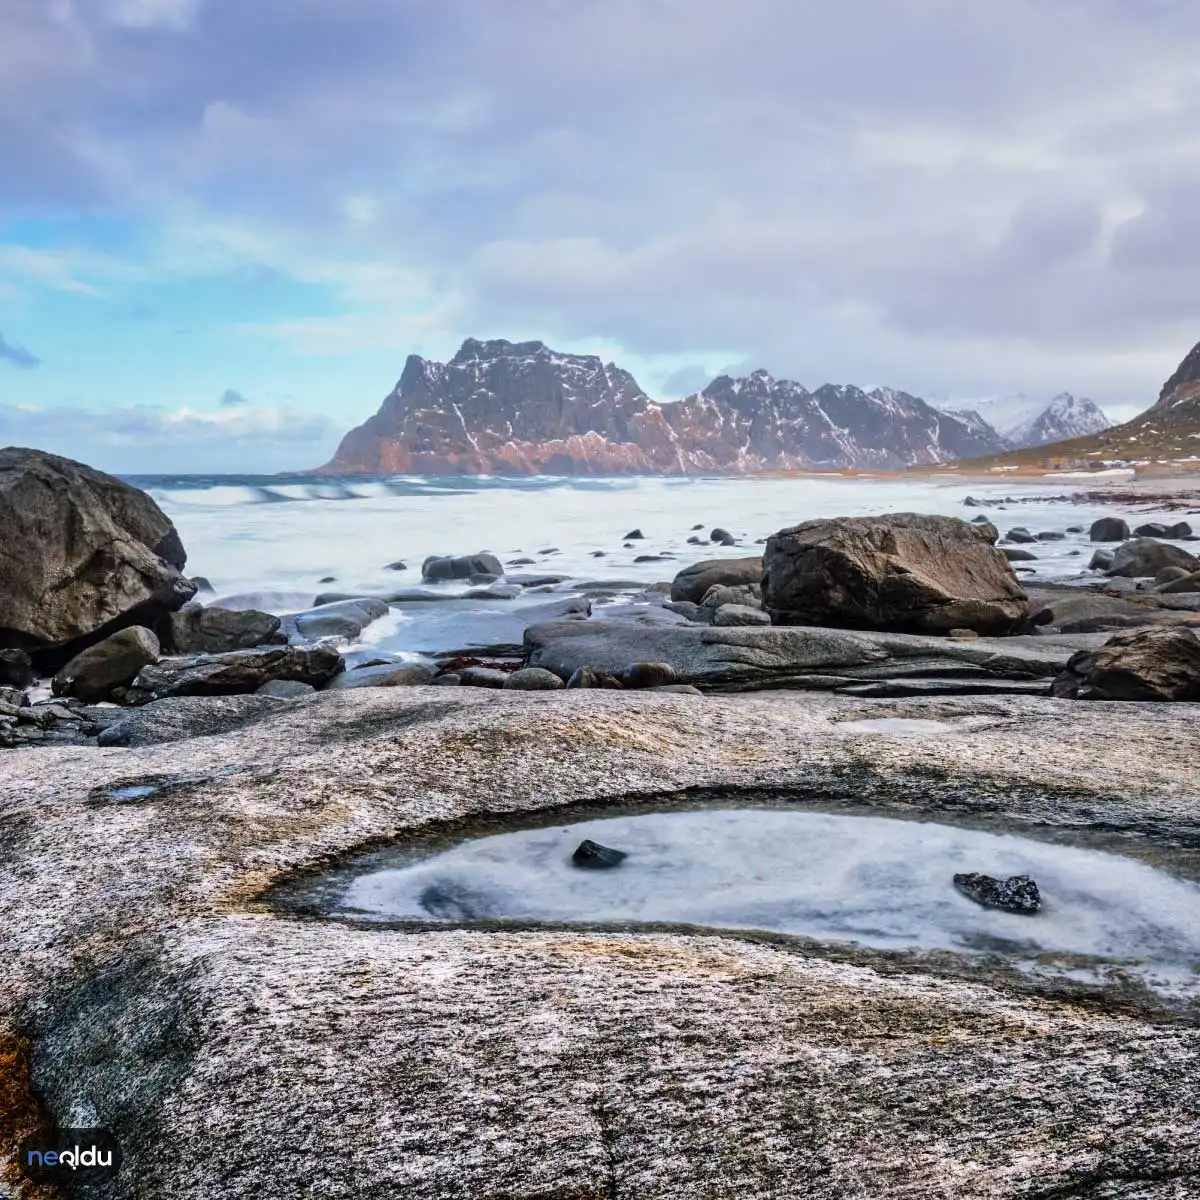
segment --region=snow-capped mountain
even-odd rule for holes
[[[1017,448],[1031,447],[1099,433],[1113,424],[1092,400],[1063,392],[1053,398],[1037,416],[1020,424],[1006,434],[1009,441]]]
[[[447,364],[410,355],[399,382],[374,416],[346,435],[326,470],[337,472],[648,474],[724,471],[751,473],[770,469],[819,466],[884,468],[936,463],[1003,450],[1004,442],[983,422],[964,420],[899,390],[826,385],[813,392],[760,370],[739,379],[721,375],[701,391],[676,402],[656,403],[643,392],[631,374],[594,356],[558,354],[541,343],[467,340]]]

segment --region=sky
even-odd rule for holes
[[[766,369],[814,388],[827,381],[891,385],[940,403],[1013,395],[1088,394],[1119,420],[1143,409],[1200,334],[1200,5],[1193,0],[737,0],[0,0],[0,444],[38,445],[114,471],[290,471],[326,462],[342,433],[377,409],[412,352],[444,361],[468,336],[533,340],[618,361],[656,398],[682,396],[721,372]]]

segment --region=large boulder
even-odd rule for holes
[[[1136,538],[1123,543],[1115,549],[1111,566],[1105,572],[1111,576],[1132,578],[1153,577],[1168,566],[1180,566],[1190,573],[1200,570],[1200,560],[1179,547],[1150,538]]]
[[[144,667],[138,674],[129,690],[127,698],[130,703],[138,704],[169,697],[231,695],[253,693],[266,682],[276,679],[289,679],[321,687],[344,669],[344,661],[339,653],[327,646],[301,647],[288,646],[238,651],[215,655],[163,659],[157,664]]]
[[[33,682],[34,674],[30,657],[23,649],[6,649],[0,651],[0,686],[19,688],[26,688]]]
[[[1072,656],[1063,671],[1052,683],[1052,694],[1060,698],[1143,701],[1200,701],[1200,639],[1187,627],[1173,626],[1128,631],[1116,634],[1097,650],[1080,652]]]
[[[499,577],[505,572],[503,566],[495,556],[488,553],[480,553],[475,555],[463,556],[431,556],[425,559],[422,565],[422,578],[427,581],[438,582],[453,580],[468,580],[472,575],[487,574]]]
[[[71,696],[90,702],[107,700],[115,688],[128,686],[142,668],[157,661],[160,653],[159,640],[151,630],[140,626],[133,626],[118,631],[74,656],[55,676],[51,688],[56,695]]]
[[[1127,540],[1130,535],[1129,526],[1124,519],[1117,517],[1102,517],[1095,521],[1090,528],[1089,535],[1091,542],[1119,542]]]
[[[283,643],[287,640],[280,630],[280,619],[274,615],[252,609],[234,610],[217,607],[204,607],[193,601],[177,612],[169,614],[160,625],[159,631],[165,647],[177,654],[219,653],[269,644]]]
[[[52,651],[132,625],[153,626],[164,614],[178,608],[194,594],[197,586],[180,574],[187,557],[174,526],[148,494],[120,480],[76,462],[35,450],[7,447],[0,455],[0,646]]]
[[[681,571],[675,576],[671,586],[671,600],[700,603],[710,588],[717,585],[736,587],[747,585],[761,585],[763,574],[763,557],[750,557],[750,558],[706,560],[692,564]]]
[[[812,520],[779,532],[768,538],[764,560],[763,605],[775,625],[804,625],[939,634],[955,629],[972,629],[987,636],[1018,633],[1029,616],[1029,603],[1009,563],[979,528],[954,517],[895,514],[881,517]]]

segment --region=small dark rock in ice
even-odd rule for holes
[[[559,548],[555,547],[542,549],[537,552],[540,555],[547,555],[556,554],[560,552]]]
[[[667,561],[674,556],[668,554],[644,554],[635,557],[634,562],[639,563]]]
[[[699,530],[704,528],[703,523],[698,523],[691,527],[693,531]]]
[[[1006,537],[1008,541],[1016,543],[1031,543],[1037,540],[1025,527],[1015,527],[1007,532]]]
[[[1065,540],[1066,534],[1058,531],[1044,531],[1037,534],[1037,540],[1042,541],[1052,541]]]
[[[961,893],[982,906],[1020,914],[1031,915],[1039,911],[1041,902],[1039,890],[1035,881],[1028,875],[1020,875],[1001,880],[979,873],[960,873],[953,876],[953,884]]]
[[[326,584],[336,582],[336,577],[327,576],[317,580],[321,584]]]
[[[624,535],[624,540],[644,540],[645,535],[639,528],[631,531]]]
[[[1083,527],[1078,525],[1075,525],[1067,527],[1066,532],[1069,533],[1080,533],[1084,532]]]
[[[399,571],[408,569],[406,565],[403,561],[397,561],[388,564],[383,568],[386,570]]]
[[[572,861],[575,866],[587,869],[611,869],[620,865],[628,856],[627,852],[604,846],[591,840],[583,840],[573,853]]]
[[[718,542],[733,541],[733,535],[724,529],[718,527],[712,529],[709,536],[711,541]]]
[[[687,537],[687,544],[698,545],[704,544],[703,543],[702,539],[694,535]]]
[[[517,566],[536,565],[536,560],[526,557],[521,557],[509,561],[507,565],[512,566]]]
[[[591,556],[597,558],[606,556],[606,552],[602,550],[597,550],[592,552],[591,551]]]

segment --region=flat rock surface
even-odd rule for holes
[[[264,888],[392,837],[428,834],[451,822],[488,820],[492,829],[568,803],[615,810],[647,795],[686,807],[690,788],[769,789],[821,809],[936,820],[1129,854],[1200,880],[1196,705],[1084,704],[1022,697],[876,701],[800,692],[696,697],[586,689],[536,694],[463,688],[322,692],[226,734],[139,748],[64,747],[0,753],[0,925],[7,949],[0,993],[6,1095],[34,1086],[2,1136],[13,1139],[45,1113],[113,1128],[126,1154],[121,1179],[97,1195],[155,1200],[296,1196],[349,1197],[595,1198],[1184,1197],[1200,1191],[1200,1018],[1195,1010],[1119,984],[1090,988],[941,954],[901,954],[743,934],[651,928],[373,928],[313,919],[263,899]],[[932,737],[837,728],[878,717],[940,721]]]

